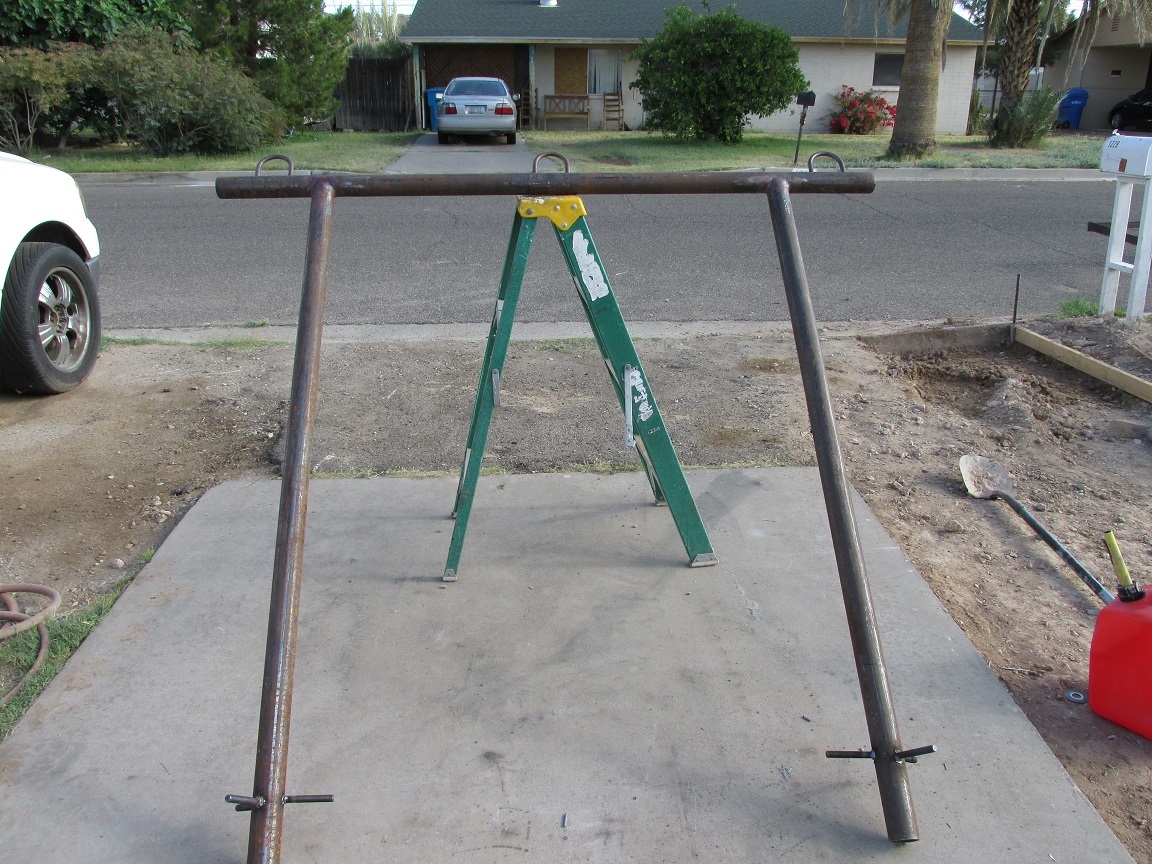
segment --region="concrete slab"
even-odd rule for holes
[[[823,749],[861,747],[867,739],[816,471],[808,468],[688,473],[722,563],[710,569],[689,569],[668,511],[652,506],[643,474],[482,477],[458,583],[440,583],[456,479],[323,480],[312,484],[289,777],[291,793],[335,793],[337,803],[288,808],[283,861],[669,862],[714,861],[1128,862],[1132,861],[861,500],[855,500],[905,744],[938,743],[941,752],[910,768],[923,840],[896,848],[885,839],[872,767],[866,762],[826,760]],[[223,794],[250,792],[278,483],[228,483],[211,491],[193,508],[86,644],[0,749],[0,845],[6,861],[204,864],[244,860],[248,819],[223,803]]]

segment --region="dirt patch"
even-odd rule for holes
[[[1086,688],[1088,650],[1098,601],[1003,502],[968,497],[956,464],[966,452],[995,459],[1010,471],[1020,499],[1105,583],[1114,584],[1100,535],[1113,527],[1135,576],[1152,577],[1152,447],[1144,438],[1111,434],[1115,420],[1134,428],[1152,425],[1152,407],[1019,346],[963,347],[972,339],[876,338],[871,348],[844,329],[822,333],[837,423],[850,479],[1137,861],[1152,862],[1152,743],[1093,715],[1089,707],[1064,700],[1065,690]],[[48,399],[0,397],[0,562],[5,580],[49,584],[64,593],[66,607],[108,590],[135,566],[204,490],[229,478],[274,476],[287,411],[292,349],[113,345],[103,355],[90,382],[71,394]],[[483,352],[479,343],[328,345],[324,351],[313,469],[342,475],[457,471]],[[683,463],[690,465],[812,465],[814,457],[791,335],[784,333],[756,338],[711,337],[641,340],[637,347]],[[490,436],[486,461],[510,472],[636,468],[635,454],[622,446],[623,424],[595,345],[590,339],[512,344],[502,383],[502,404]],[[1120,322],[1031,322],[1035,330],[1150,379],[1152,360],[1141,354]]]

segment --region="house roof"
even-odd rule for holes
[[[662,27],[665,9],[677,5],[677,0],[557,0],[556,7],[542,7],[537,0],[418,0],[401,38],[407,42],[560,42],[637,42],[643,38],[653,38]],[[832,40],[859,39],[904,40],[907,28],[906,19],[890,28],[886,15],[874,15],[868,3],[861,0],[853,27],[847,33],[844,21],[844,0],[734,0],[733,4],[740,16],[778,26],[797,40]],[[981,30],[955,13],[948,34],[949,41],[981,41]],[[726,0],[714,3],[714,9],[726,8]],[[701,3],[690,2],[691,8],[702,9]]]

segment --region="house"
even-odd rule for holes
[[[637,65],[630,55],[641,40],[654,37],[662,28],[666,9],[678,4],[671,0],[419,0],[401,38],[412,44],[417,92],[446,85],[454,76],[470,75],[500,77],[522,96],[522,119],[526,126],[556,128],[601,128],[604,124],[603,102],[605,93],[622,93],[623,121],[629,129],[643,128],[644,118],[640,93],[627,85],[636,78]],[[873,14],[862,1],[854,27],[846,31],[843,0],[736,0],[736,9],[742,17],[775,25],[790,34],[798,50],[800,66],[818,99],[811,113],[814,131],[833,108],[832,96],[844,85],[876,90],[891,101],[898,100],[906,23],[889,28],[886,16]],[[937,133],[965,133],[974,64],[981,37],[979,28],[955,14],[948,33],[946,66],[942,74]],[[798,126],[794,110],[752,120],[752,129],[794,132]],[[557,95],[573,95],[565,107],[583,106],[588,116],[551,117],[546,115],[573,111],[544,111],[558,105]]]
[[[1086,57],[1072,57],[1072,30],[1053,40],[1059,51],[1058,59],[1045,74],[1045,84],[1059,90],[1082,86],[1089,94],[1081,119],[1081,129],[1109,129],[1109,111],[1119,101],[1139,91],[1152,88],[1152,46],[1141,44],[1131,20],[1125,16],[1104,11]]]

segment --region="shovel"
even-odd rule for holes
[[[1045,542],[1069,564],[1085,584],[1101,599],[1107,604],[1115,600],[1115,596],[1084,567],[1059,540],[1054,537],[1015,497],[1014,487],[1010,476],[1004,467],[995,461],[979,456],[965,455],[960,458],[959,466],[968,493],[974,497],[982,499],[1000,498],[1009,504]]]

